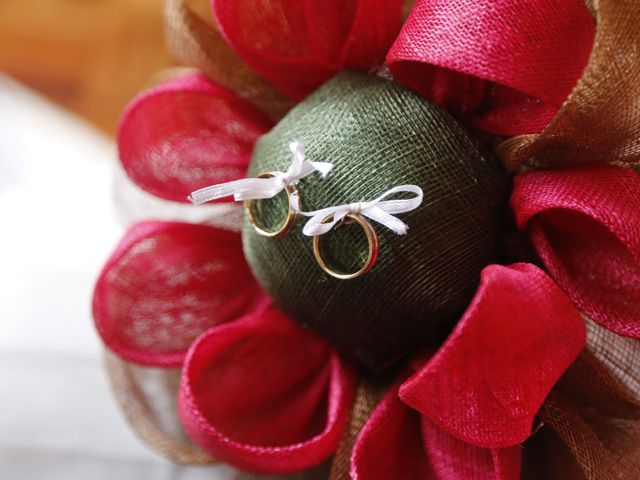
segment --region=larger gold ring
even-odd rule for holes
[[[377,259],[378,253],[378,238],[376,233],[370,222],[361,215],[354,213],[349,213],[344,218],[358,223],[365,233],[368,241],[368,255],[365,264],[358,271],[351,273],[338,272],[327,265],[321,254],[320,241],[320,235],[314,236],[313,245],[314,255],[319,266],[328,274],[336,278],[344,280],[360,277],[370,271],[373,267]],[[323,223],[330,221],[333,217],[330,215],[323,220]]]
[[[255,200],[249,200],[245,202],[245,210],[248,220],[258,234],[267,237],[278,237],[286,235],[292,228],[296,220],[296,213],[291,204],[290,198],[292,194],[296,192],[296,187],[289,185],[285,185],[284,189],[287,195],[288,209],[287,216],[283,223],[274,231],[269,231],[265,230],[258,225],[255,218],[254,205]],[[256,177],[259,178],[266,178],[275,177],[283,174],[280,172],[273,172],[268,172],[262,173]]]

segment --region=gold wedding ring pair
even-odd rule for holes
[[[369,272],[376,262],[378,254],[378,237],[371,223],[363,216],[357,213],[348,213],[343,220],[339,223],[337,228],[343,224],[356,223],[361,227],[367,237],[368,245],[368,251],[367,258],[363,266],[355,272],[340,272],[328,265],[323,256],[320,239],[321,235],[313,236],[313,250],[316,261],[325,272],[335,278],[344,280],[357,278]],[[272,238],[286,236],[293,227],[297,219],[298,215],[291,203],[291,195],[299,193],[294,185],[285,185],[284,189],[288,198],[288,210],[286,218],[275,230],[269,231],[261,227],[256,221],[255,200],[245,201],[245,210],[249,222],[257,233],[262,236]],[[269,178],[279,176],[282,172],[266,172],[257,176],[257,178]],[[327,223],[333,220],[333,215],[328,215],[321,223]]]

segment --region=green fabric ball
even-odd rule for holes
[[[375,198],[390,188],[404,184],[416,184],[424,190],[424,201],[416,211],[396,215],[410,227],[407,235],[401,236],[376,223],[372,223],[379,237],[379,257],[373,269],[362,277],[349,280],[335,279],[320,269],[313,255],[313,239],[302,234],[303,218],[286,237],[268,238],[256,234],[245,218],[243,233],[245,257],[261,286],[290,318],[322,335],[342,353],[371,370],[383,370],[427,343],[439,326],[457,320],[474,295],[482,268],[498,257],[499,221],[506,203],[509,176],[496,158],[481,151],[461,126],[446,113],[405,88],[384,79],[353,72],[340,73],[297,106],[256,144],[248,177],[271,171],[285,171],[293,159],[287,145],[296,139],[304,143],[309,160],[332,162],[335,168],[324,182],[317,173],[299,182],[303,210],[307,211]],[[340,271],[354,271],[364,264],[368,251],[366,236],[355,223],[325,234],[321,241],[329,263]],[[284,192],[274,199],[257,201],[254,209],[261,225],[273,231],[286,216],[287,202]]]

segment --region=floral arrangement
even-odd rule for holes
[[[167,0],[167,40],[175,57],[193,69],[156,85],[134,99],[123,114],[117,140],[122,168],[136,185],[170,204],[184,202],[183,219],[139,221],[131,225],[98,277],[92,306],[96,325],[107,348],[108,369],[116,395],[130,423],[145,441],[175,461],[189,463],[225,462],[244,470],[267,474],[302,472],[324,465],[329,479],[634,479],[640,477],[640,177],[640,10],[633,0],[528,0],[323,0]]]

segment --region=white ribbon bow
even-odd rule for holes
[[[411,211],[417,208],[423,202],[423,192],[421,188],[415,185],[402,185],[392,188],[374,200],[331,207],[309,212],[303,212],[299,210],[300,202],[297,192],[291,195],[290,201],[294,210],[301,215],[311,217],[302,230],[306,236],[315,236],[327,233],[350,213],[364,216],[383,225],[399,235],[407,234],[408,226],[393,215]],[[384,200],[389,196],[400,192],[416,194],[413,198],[406,199]],[[330,219],[324,224],[325,219]]]
[[[296,185],[300,180],[318,171],[324,180],[333,167],[333,163],[323,162],[316,162],[306,159],[304,144],[298,141],[293,141],[288,145],[294,159],[286,172],[273,177],[263,178],[247,178],[210,186],[194,191],[189,197],[192,203],[199,205],[217,199],[233,195],[234,200],[238,201],[273,198],[288,186]]]

